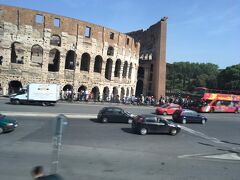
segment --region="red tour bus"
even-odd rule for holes
[[[240,95],[235,95],[240,93],[235,91],[236,94],[227,94],[233,92],[227,91],[213,90],[205,88],[199,87],[198,89],[197,87],[193,93],[195,98],[193,100],[198,102],[197,105],[197,111],[202,112],[231,112],[236,113],[240,112]]]

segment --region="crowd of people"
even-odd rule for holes
[[[142,93],[139,97],[134,95],[121,97],[118,95],[110,94],[112,95],[107,94],[103,94],[101,97],[99,92],[94,93],[87,90],[81,90],[80,92],[74,93],[70,90],[65,90],[67,91],[61,91],[60,95],[61,99],[61,100],[72,101],[93,102],[100,102],[119,103],[137,105],[149,105],[153,106],[162,105],[169,103],[173,103],[178,104],[182,106],[187,107],[192,103],[191,99],[188,97],[181,97],[180,95],[162,96],[158,99],[153,96],[144,96]]]

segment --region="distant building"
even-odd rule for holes
[[[146,31],[139,31],[126,34],[118,32],[114,30],[87,22],[39,11],[15,7],[0,5],[0,55],[1,59],[0,68],[0,82],[2,89],[2,93],[5,95],[13,93],[30,83],[55,83],[60,84],[63,91],[71,91],[76,92],[88,91],[92,98],[100,97],[103,99],[116,96],[120,98],[137,94],[153,95],[157,97],[165,94],[165,75],[166,63],[165,59],[166,45],[166,19],[163,18],[160,22],[152,26]],[[140,69],[138,67],[140,62]],[[140,42],[142,47],[140,48]]]

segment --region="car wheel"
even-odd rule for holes
[[[14,104],[19,105],[20,103],[20,102],[17,98],[15,101],[14,99]]]
[[[0,127],[0,134],[3,133],[3,129],[4,128]]]
[[[102,118],[102,123],[107,123],[108,121],[108,119],[106,118]]]
[[[128,119],[128,124],[132,124],[133,119],[132,121],[132,119]]]
[[[201,123],[204,124],[206,123],[206,120],[204,119],[202,119]]]
[[[175,129],[171,129],[170,132],[171,135],[174,136],[177,134],[177,130],[174,128]]]
[[[163,115],[166,116],[167,114],[167,112],[163,112]]]
[[[142,135],[146,135],[147,133],[147,129],[145,128],[141,128],[140,131],[141,136]]]
[[[182,119],[182,124],[186,124],[186,119],[184,119],[186,118]]]

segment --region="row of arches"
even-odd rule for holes
[[[123,87],[118,89],[117,87],[113,87],[112,89],[107,86],[106,85],[103,89],[101,93],[100,90],[101,89],[97,86],[93,86],[95,87],[89,89],[85,86],[83,85],[81,85],[77,90],[76,98],[80,100],[80,98],[83,100],[86,100],[82,97],[88,95],[88,98],[96,101],[100,100],[100,99],[104,101],[109,101],[113,99],[122,99],[127,96],[131,96],[135,93],[134,92],[133,88],[125,88]],[[14,80],[9,82],[9,86],[8,88],[9,94],[11,94],[19,92],[21,88],[23,88],[22,84],[21,82],[17,80]],[[62,98],[67,98],[73,91],[73,86],[70,84],[66,84],[66,85],[62,87],[62,89],[61,94]]]
[[[127,78],[127,74],[128,74],[128,78],[131,78],[133,65],[131,62],[130,64],[126,61],[122,62],[121,59],[117,59],[115,66],[114,73],[114,77],[118,77],[122,76],[123,78]],[[53,72],[58,72],[60,68],[60,59],[61,55],[59,50],[55,48],[50,50],[49,55],[48,67],[48,71]],[[19,42],[14,42],[11,47],[11,63],[17,63],[24,64],[24,50]],[[77,55],[75,51],[71,50],[70,50],[66,52],[65,65],[65,69],[72,70],[73,70],[78,66],[77,59]],[[37,44],[32,46],[31,51],[31,62],[36,63],[40,65],[42,65],[43,61],[43,49],[39,44],[38,46]],[[91,57],[89,53],[83,53],[81,57],[80,67],[80,71],[85,71],[89,72],[90,70],[90,65]],[[103,64],[103,58],[99,55],[97,55],[94,60],[94,65],[93,72],[102,74]],[[108,58],[106,62],[105,71],[105,78],[109,80],[111,80],[113,61],[111,58]]]

